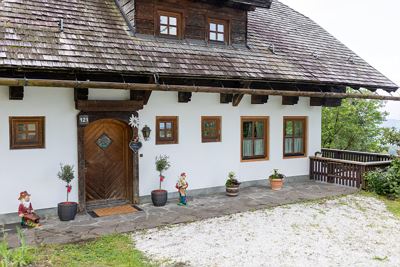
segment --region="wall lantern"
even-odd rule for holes
[[[150,126],[149,128],[146,124],[142,129],[141,132],[142,130],[143,137],[146,142],[148,139],[149,139],[151,131]]]

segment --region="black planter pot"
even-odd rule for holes
[[[151,193],[151,198],[154,206],[165,206],[167,202],[168,198],[167,191],[165,190],[153,190]]]
[[[58,215],[60,220],[63,221],[69,221],[74,220],[77,213],[78,208],[78,204],[74,202],[63,202],[58,204]]]

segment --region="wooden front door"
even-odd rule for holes
[[[117,120],[105,119],[93,122],[86,127],[84,131],[84,141],[85,173],[85,193],[87,202],[101,200],[113,200],[118,199],[132,201],[133,187],[132,153],[128,146],[131,135],[131,128],[126,124]]]

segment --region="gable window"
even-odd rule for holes
[[[159,24],[159,33],[161,36],[174,37],[179,38],[181,33],[181,15],[178,13],[160,11],[158,12]]]
[[[241,126],[242,130],[241,137],[241,156],[242,160],[247,160],[268,159],[268,141],[269,121],[269,117],[241,117]]]
[[[44,127],[45,117],[9,117],[10,137],[10,149],[21,149],[44,148],[45,146],[44,131]]]
[[[178,142],[178,117],[174,116],[175,117],[156,117],[156,144],[177,144]]]
[[[217,116],[203,116],[201,119],[202,143],[208,142],[220,142],[221,140],[221,117]]]
[[[307,121],[307,117],[284,117],[284,157],[291,157],[302,156],[300,157],[306,156],[306,149]]]
[[[228,43],[228,25],[227,21],[221,20],[209,19],[209,30],[208,28],[209,36],[209,41],[220,42]]]

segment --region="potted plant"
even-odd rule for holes
[[[156,164],[156,169],[159,173],[159,189],[151,191],[151,198],[154,205],[155,206],[164,206],[167,202],[168,198],[167,191],[162,189],[162,183],[165,179],[165,177],[162,172],[164,172],[170,168],[170,166],[169,157],[165,155],[161,155],[157,157],[156,156],[155,166]]]
[[[66,184],[67,195],[66,202],[62,202],[58,204],[58,215],[60,220],[63,221],[67,221],[74,220],[77,213],[78,205],[76,202],[70,202],[69,199],[69,193],[71,192],[72,188],[71,183],[74,178],[74,172],[73,168],[75,168],[71,165],[62,165],[61,163],[61,169],[58,173],[58,178],[67,183]]]
[[[274,169],[274,170],[273,174],[269,176],[270,183],[272,191],[273,190],[280,190],[282,189],[285,176],[285,175],[282,174],[278,172],[278,169]]]
[[[238,196],[239,192],[239,187],[241,183],[236,179],[236,176],[234,172],[229,172],[227,181],[226,182],[226,195],[232,197],[234,197]]]

